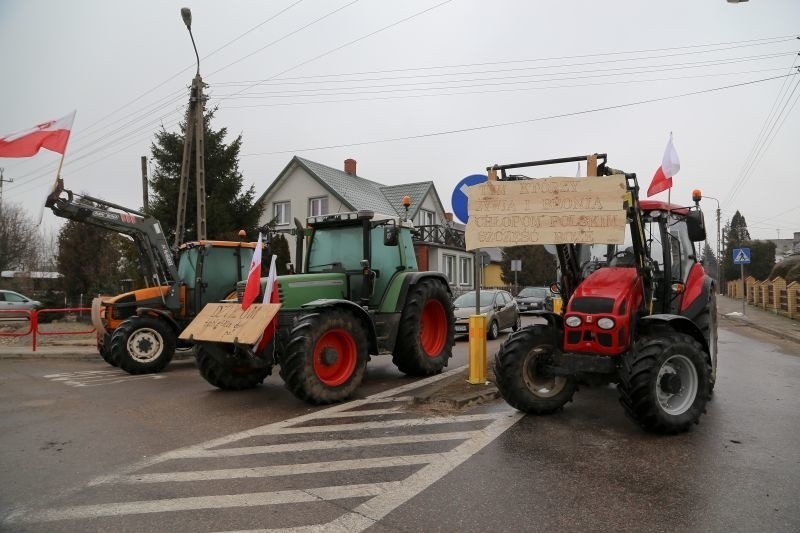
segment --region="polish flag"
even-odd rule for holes
[[[260,291],[261,269],[262,245],[262,240],[260,231],[255,251],[253,255],[249,269],[248,276],[242,300],[242,309],[245,310],[255,301]]]
[[[278,291],[278,286],[276,270],[276,260],[277,256],[273,253],[271,257],[271,262],[267,282],[264,293],[263,303],[280,303]],[[263,350],[276,333],[278,320],[276,315],[266,327],[261,340],[258,344],[258,351]]]
[[[647,197],[649,197],[669,189],[672,187],[672,178],[680,169],[680,162],[672,140],[672,132],[670,135],[662,160],[662,164],[657,170],[647,191]]]
[[[0,157],[29,157],[37,154],[41,148],[64,154],[76,112],[74,110],[71,114],[56,120],[45,122],[27,130],[0,137]]]

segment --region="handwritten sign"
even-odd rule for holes
[[[281,304],[253,304],[244,312],[240,303],[208,303],[196,317],[178,337],[183,340],[195,340],[232,343],[235,341],[241,344],[252,345],[256,343],[266,327],[279,311]]]
[[[626,219],[624,204],[626,189],[624,175],[578,178],[546,178],[505,182],[491,181],[468,188],[469,219],[466,228],[466,249],[539,244],[596,243],[623,244]]]

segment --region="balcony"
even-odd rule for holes
[[[414,243],[420,243],[440,245],[465,250],[465,235],[464,231],[441,225],[423,225],[415,227],[415,232],[412,234]]]

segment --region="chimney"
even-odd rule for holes
[[[349,158],[344,161],[344,171],[349,175],[356,176],[356,167],[357,163],[355,159]]]

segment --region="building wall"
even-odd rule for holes
[[[422,216],[422,210],[433,212],[435,217],[434,224],[438,225],[443,223],[444,219],[444,213],[441,209],[438,204],[430,193],[427,193],[420,206],[420,211],[417,212],[414,222],[415,225],[423,225]]]
[[[482,286],[489,287],[497,287],[506,285],[502,279],[502,270],[500,264],[496,264],[492,263],[483,269],[483,281]]]

